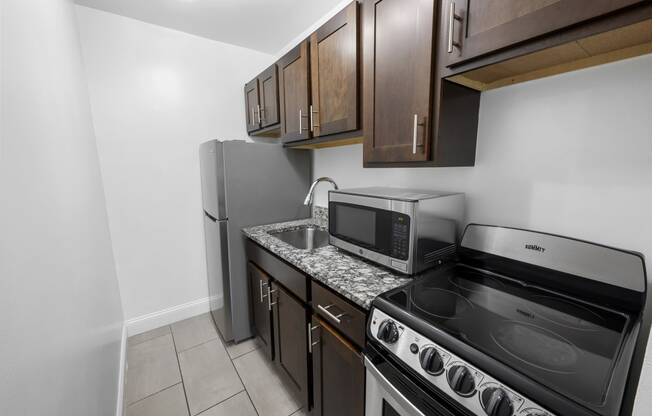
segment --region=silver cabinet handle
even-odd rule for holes
[[[416,154],[417,143],[418,127],[418,115],[414,113],[413,132],[413,141],[412,150],[413,154]]]
[[[319,325],[311,326],[313,325],[309,322],[307,325],[308,330],[307,335],[308,333],[308,349],[309,353],[313,353],[313,347],[319,344],[319,342],[313,342],[312,339],[312,334],[313,333],[311,332],[321,327]]]
[[[313,109],[313,105],[310,105],[310,131],[313,132],[315,127],[319,127],[319,125],[314,123],[314,115],[319,113]]]
[[[346,315],[346,313],[342,313],[337,315],[334,315],[328,310],[335,305],[331,304],[326,306],[318,305],[318,309],[320,310],[331,319],[338,324],[342,324],[340,318]]]
[[[302,134],[304,130],[302,123],[303,118],[307,118],[310,116],[308,115],[304,115],[301,108],[300,110],[299,108],[299,134]]]
[[[267,284],[267,283],[262,280],[259,280],[260,299],[260,303],[263,303],[264,299],[267,295],[266,296],[263,292],[263,287],[269,284]]]
[[[458,42],[454,42],[453,38],[454,36],[454,24],[455,20],[462,22],[462,17],[455,13],[455,1],[451,0],[449,8],[449,16],[448,39],[448,43],[447,52],[452,54],[453,50],[453,46],[460,48],[460,45]]]
[[[261,120],[261,116],[264,120],[266,116],[265,117],[266,111],[265,113],[265,108],[264,106],[262,107],[259,106],[259,120]]]
[[[278,291],[276,289],[272,290],[271,287],[272,286],[268,284],[267,286],[267,290],[268,310],[271,311],[272,311],[272,306],[276,305],[279,302],[273,302],[271,301],[272,297],[271,294]]]
[[[259,104],[257,106],[258,120],[259,125],[261,122],[261,108]]]
[[[251,125],[255,124],[255,120],[254,109],[253,107],[250,108],[251,112],[251,117],[250,121],[251,119],[250,125]]]

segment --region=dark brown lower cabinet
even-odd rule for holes
[[[272,281],[271,291],[273,303],[274,327],[274,337],[276,344],[275,354],[277,366],[287,377],[291,385],[296,388],[297,396],[305,408],[309,405],[310,386],[308,374],[308,352],[307,333],[309,320],[307,310],[303,303],[295,298],[281,286]]]
[[[365,401],[365,370],[361,355],[358,349],[345,339],[334,329],[314,315],[312,321],[312,362],[313,396],[314,404],[311,415],[316,416],[363,416]]]
[[[270,276],[250,262],[248,264],[248,272],[250,283],[251,306],[252,310],[251,316],[253,317],[254,332],[262,346],[262,348],[269,359],[273,361],[274,355],[274,347],[272,329],[272,318],[271,307],[267,293],[271,280]]]

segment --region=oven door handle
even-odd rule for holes
[[[373,364],[367,357],[364,357],[364,364],[366,368],[388,394],[404,409],[410,413],[410,416],[426,416],[413,404],[397,389],[385,377]]]

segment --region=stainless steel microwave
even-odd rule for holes
[[[329,243],[335,246],[402,273],[414,274],[438,264],[455,255],[457,240],[462,228],[464,217],[464,194],[381,187],[336,190],[329,192]]]

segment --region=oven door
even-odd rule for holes
[[[436,393],[426,389],[403,370],[394,365],[384,358],[373,349],[367,348],[364,359],[366,371],[366,395],[365,416],[469,416],[469,413],[458,408],[438,397]]]

